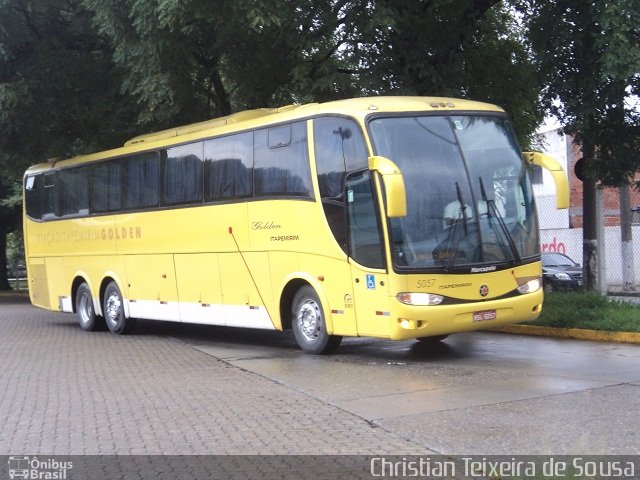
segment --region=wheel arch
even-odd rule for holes
[[[330,335],[333,331],[333,325],[331,313],[328,300],[322,287],[319,281],[308,274],[300,273],[296,275],[292,275],[286,279],[281,290],[280,298],[279,311],[282,329],[287,330],[292,328],[292,308],[294,296],[299,289],[305,286],[309,286],[314,289],[321,303],[323,309],[327,331]]]
[[[92,293],[94,290],[91,283],[88,279],[88,275],[83,272],[76,273],[72,282],[71,289],[71,295],[72,309],[73,313],[77,313],[76,302],[77,296],[77,292],[80,286],[85,282]],[[92,294],[92,300],[94,304],[94,310],[95,308],[95,299]]]

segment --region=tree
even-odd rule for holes
[[[114,45],[114,61],[127,72],[123,88],[140,102],[141,120],[150,130],[168,121],[184,123],[248,108],[276,106],[293,102],[322,101],[371,93],[463,96],[500,104],[510,111],[522,139],[526,140],[543,115],[536,102],[540,86],[512,16],[499,0],[436,0],[426,1],[404,0],[267,0],[261,3],[250,0],[222,0],[214,3],[204,0],[125,0],[118,2],[84,0],[84,4],[95,13],[95,26]]]
[[[364,71],[362,77],[376,79],[367,89],[376,93],[386,93],[462,97],[498,104],[509,112],[522,144],[528,145],[530,137],[543,117],[543,110],[539,107],[538,96],[542,85],[521,36],[521,29],[510,10],[498,0],[436,0],[426,1],[404,0],[379,0],[372,3],[372,15],[362,18],[360,29],[365,35],[367,47],[363,53]]]
[[[547,87],[543,91],[543,98],[549,111],[559,118],[569,133],[574,133],[582,149],[585,166],[583,217],[583,254],[586,288],[594,289],[597,282],[596,248],[596,214],[595,193],[597,180],[606,185],[626,185],[640,166],[638,153],[640,124],[637,111],[630,110],[625,98],[640,91],[640,0],[617,0],[613,2],[586,2],[582,0],[523,0],[517,4],[525,19],[532,47],[540,71],[544,76]]]
[[[149,130],[161,125],[187,123],[246,109],[279,106],[298,100],[311,100],[337,98],[346,95],[342,88],[335,89],[333,81],[337,78],[338,47],[342,43],[337,29],[348,21],[354,10],[343,11],[342,6],[349,2],[327,0],[309,1],[270,0],[259,2],[248,0],[223,0],[216,2],[204,0],[178,0],[159,2],[155,0],[126,0],[118,2],[104,2],[100,0],[85,0],[84,4],[95,13],[94,22],[98,31],[114,46],[114,61],[127,73],[121,88],[139,102],[139,123]]]
[[[7,276],[7,235],[19,227],[20,211],[19,195],[15,192],[10,192],[14,185],[9,178],[4,176],[0,178],[0,198],[4,198],[0,203],[0,291],[11,289]]]
[[[75,0],[44,0],[37,2],[25,0],[2,0],[0,22],[0,106],[0,121],[4,134],[0,140],[0,150],[4,155],[4,165],[25,167],[30,164],[54,156],[64,156],[113,145],[114,137],[119,141],[126,139],[135,131],[135,124],[131,119],[132,102],[120,93],[121,73],[110,61],[111,49],[91,28],[91,15]]]
[[[71,155],[79,152],[104,148],[131,136],[135,130],[135,116],[131,115],[133,103],[120,93],[120,72],[111,62],[111,50],[91,28],[91,15],[75,0],[0,0],[0,112],[0,237],[0,289],[7,289],[5,248],[7,232],[20,227],[20,187],[22,174],[28,165],[41,162],[48,158]]]

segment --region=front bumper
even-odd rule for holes
[[[390,318],[389,338],[395,340],[401,340],[463,332],[490,328],[499,325],[534,320],[539,316],[542,310],[543,293],[541,289],[534,292],[504,299],[441,305],[425,306],[413,306],[400,303],[395,298],[391,300],[392,306]]]

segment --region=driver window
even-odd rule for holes
[[[355,121],[346,118],[336,117],[322,117],[314,120],[314,149],[320,194],[326,218],[330,228],[336,240],[343,250],[347,253],[347,243],[344,204],[344,184],[346,172],[366,168],[368,164],[368,157],[364,138],[359,127]]]

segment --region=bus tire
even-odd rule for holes
[[[327,333],[325,317],[321,303],[314,289],[308,285],[299,289],[294,296],[292,307],[292,327],[295,339],[298,345],[305,353],[316,354],[326,354],[335,350],[339,345],[342,339],[341,336],[330,335]]]
[[[104,325],[103,319],[96,314],[93,303],[93,299],[89,288],[86,283],[82,283],[78,288],[76,292],[75,301],[76,312],[79,325],[82,330],[91,331],[101,330]]]
[[[104,316],[108,329],[115,334],[124,334],[129,332],[133,326],[133,320],[126,317],[124,310],[122,296],[118,287],[114,281],[111,281],[107,286],[104,293],[103,304],[103,310]]]

